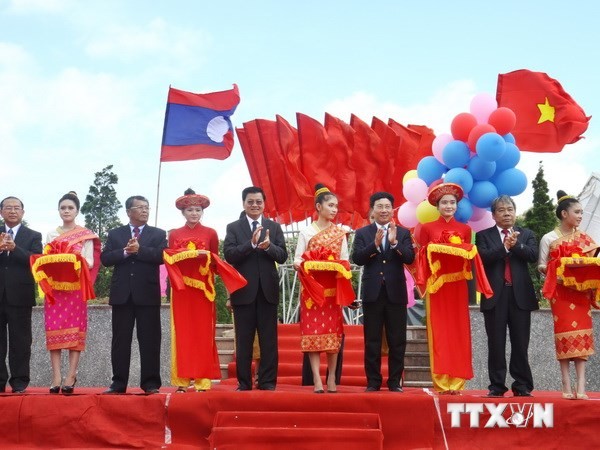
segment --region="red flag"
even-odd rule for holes
[[[263,151],[259,133],[256,121],[244,122],[244,128],[247,147],[243,149],[244,156],[247,162],[249,170],[253,169],[255,173],[251,173],[251,178],[256,185],[262,188],[265,194],[266,198],[265,214],[270,217],[277,217],[274,200],[274,190],[269,177]]]
[[[237,84],[231,90],[202,94],[196,94],[169,87],[169,91],[165,117],[160,161],[178,161],[208,158],[223,160],[230,155],[234,144],[233,129],[230,118],[235,111],[240,100]]]
[[[379,173],[385,161],[385,155],[382,153],[377,153],[381,140],[369,125],[356,116],[352,114],[350,124],[355,131],[354,138],[354,147],[352,155],[352,164],[355,169],[356,175],[356,193],[354,201],[354,208],[364,219],[368,219],[369,201],[370,196],[375,192],[383,190],[384,185]]]
[[[282,117],[277,114],[276,119],[279,142],[281,148],[284,156],[284,164],[291,183],[296,193],[296,197],[292,196],[293,202],[291,206],[292,214],[294,221],[298,221],[303,220],[311,214],[314,209],[314,203],[313,189],[300,169],[300,150],[297,130],[293,127]]]
[[[273,189],[273,198],[275,209],[279,215],[278,222],[288,224],[293,222],[291,215],[292,195],[298,197],[290,182],[290,177],[287,172],[282,149],[279,140],[277,126],[277,122],[263,119],[255,119],[257,125],[261,141],[264,159],[271,186]]]
[[[402,180],[403,174],[398,178],[395,174],[395,162],[398,155],[400,144],[400,138],[394,130],[384,122],[376,117],[373,117],[371,127],[381,139],[380,147],[377,152],[382,152],[385,156],[385,161],[383,165],[380,169],[380,173],[384,184],[384,190],[392,194],[395,198],[398,205],[401,197],[397,194],[402,192]]]
[[[536,152],[560,152],[565,145],[577,142],[587,129],[590,118],[586,116],[584,111],[562,87],[558,81],[541,72],[533,72],[523,69],[504,74],[499,74],[496,97],[499,106],[510,108],[516,114],[516,124],[512,132],[516,140],[517,146],[522,150]]]
[[[337,171],[335,159],[331,157],[327,141],[327,132],[321,123],[314,119],[301,113],[297,113],[297,118],[299,142],[301,155],[301,169],[312,188],[317,183],[322,183],[328,187],[332,191],[336,192],[336,182],[335,175]]]
[[[331,156],[335,159],[337,168],[336,177],[336,187],[335,192],[339,201],[339,212],[337,220],[342,223],[351,224],[351,217],[354,210],[353,200],[355,195],[356,187],[356,176],[352,161],[354,130],[345,122],[325,112],[325,128],[327,132],[327,139],[329,148],[331,152]]]

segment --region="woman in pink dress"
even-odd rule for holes
[[[44,305],[45,317],[46,345],[50,353],[52,369],[52,384],[49,393],[73,393],[77,374],[80,352],[84,350],[87,330],[87,304],[81,290],[63,290],[55,287],[51,296],[47,295]],[[80,202],[75,192],[69,192],[60,199],[58,205],[59,214],[63,224],[47,234],[47,247],[44,253],[48,253],[50,248],[59,249],[61,253],[71,253],[80,254],[88,264],[81,269],[90,271],[86,274],[93,284],[99,268],[100,239],[91,231],[74,223],[80,208]],[[69,366],[67,374],[63,381],[61,371],[61,353],[63,349],[69,351]]]

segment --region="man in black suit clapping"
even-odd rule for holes
[[[261,359],[258,376],[258,388],[264,390],[274,390],[276,385],[278,360],[277,337],[277,314],[279,298],[279,279],[276,263],[283,264],[288,259],[284,236],[280,225],[263,217],[265,197],[262,188],[253,186],[243,190],[242,194],[244,213],[240,219],[228,225],[224,242],[224,257],[249,281],[245,287],[231,294],[231,301],[234,316],[236,343],[236,366],[239,391],[252,390],[251,370],[252,356],[252,348],[255,332],[258,332]]]
[[[533,389],[532,374],[528,359],[528,348],[530,337],[531,311],[538,309],[538,303],[527,264],[536,262],[538,257],[538,245],[534,233],[530,230],[515,226],[516,214],[515,204],[511,197],[503,195],[493,201],[491,211],[497,225],[476,233],[476,245],[481,256],[486,274],[493,291],[493,296],[488,299],[482,299],[480,308],[484,315],[485,328],[488,339],[488,369],[490,381],[488,397],[502,397],[508,389],[505,384],[507,369],[505,353],[507,327],[510,334],[511,350],[509,370],[513,379],[512,388],[514,396],[530,396]]]
[[[164,230],[147,225],[149,214],[149,204],[147,199],[141,196],[132,196],[126,200],[125,205],[130,224],[109,231],[107,239],[101,255],[101,261],[106,267],[114,266],[110,290],[109,304],[112,305],[112,344],[111,357],[113,373],[112,384],[105,394],[125,393],[127,388],[130,368],[131,348],[134,325],[136,326],[139,346],[141,367],[140,386],[148,394],[158,393],[161,385],[160,368],[160,352],[161,340],[159,267],[163,262],[163,250],[167,247],[166,234]]]
[[[384,327],[389,348],[387,388],[393,392],[402,392],[402,381],[406,343],[407,313],[406,309],[408,300],[404,264],[409,264],[413,262],[415,255],[409,231],[402,227],[396,226],[393,220],[393,196],[386,192],[377,192],[370,197],[370,206],[373,211],[374,223],[356,230],[352,259],[355,264],[364,266],[362,278],[362,291],[365,351],[365,370],[367,378],[367,391],[379,391],[382,383],[381,364],[381,353],[382,335]]]
[[[12,388],[12,393],[24,393],[30,381],[30,364],[32,337],[32,308],[35,304],[35,285],[30,266],[30,255],[42,253],[41,234],[23,225],[24,204],[17,197],[8,197],[0,202],[0,212],[5,224],[0,227],[0,392],[4,392],[7,381]],[[10,370],[10,380],[6,364],[7,350]]]

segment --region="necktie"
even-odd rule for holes
[[[512,276],[510,268],[509,258],[507,255],[505,258],[504,277],[505,283],[510,284],[512,284]],[[504,229],[503,228],[502,233],[504,237],[503,241],[506,241],[507,237],[508,237],[509,231],[508,229]]]
[[[253,234],[256,230],[258,225],[258,221],[254,220],[252,223],[252,232]]]
[[[140,233],[140,229],[138,227],[134,227],[133,230],[133,237],[137,239],[139,237]]]
[[[14,233],[12,229],[11,229],[9,229],[7,233],[10,237],[11,236],[12,239],[14,235]]]
[[[384,233],[383,235],[381,247],[382,247],[382,251],[385,251],[387,246],[387,226],[383,226],[382,229]]]

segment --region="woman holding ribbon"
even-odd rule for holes
[[[300,232],[294,259],[294,266],[298,272],[302,287],[300,307],[301,313],[301,350],[308,353],[313,377],[314,393],[324,393],[323,385],[320,373],[320,353],[326,352],[328,374],[326,382],[328,392],[333,393],[337,392],[335,376],[337,360],[342,340],[343,328],[342,306],[348,306],[354,301],[355,295],[352,287],[346,232],[333,223],[338,211],[338,200],[335,194],[322,184],[316,184],[315,189],[315,206],[318,218],[311,225]]]
[[[436,391],[445,394],[458,394],[465,388],[466,380],[473,378],[471,340],[467,280],[472,279],[471,260],[477,265],[477,276],[478,289],[489,297],[492,293],[475,246],[471,244],[472,230],[468,225],[457,221],[454,216],[456,212],[458,203],[463,198],[463,190],[459,185],[452,183],[437,184],[429,190],[428,202],[437,208],[441,216],[435,221],[417,226],[415,230],[415,241],[420,245],[417,283],[422,292],[426,293],[426,312],[429,350],[433,385]]]
[[[171,303],[171,368],[172,384],[177,387],[177,393],[186,393],[192,379],[195,388],[199,393],[211,389],[211,379],[221,379],[220,367],[215,339],[216,317],[215,298],[215,273],[219,273],[230,293],[246,284],[246,280],[234,269],[218,258],[218,238],[215,230],[201,224],[203,212],[211,204],[207,196],[197,194],[189,188],[184,194],[176,200],[176,206],[182,213],[186,221],[184,226],[171,231],[168,238],[169,246],[164,255],[165,264],[172,288]]]
[[[87,328],[87,306],[86,301],[95,297],[92,289],[100,264],[99,259],[101,244],[97,235],[90,230],[74,223],[80,208],[80,202],[75,192],[71,191],[61,197],[58,203],[58,209],[62,224],[47,234],[47,244],[43,254],[32,257],[34,276],[46,294],[44,304],[46,339],[46,345],[50,353],[52,372],[52,383],[49,391],[54,394],[59,393],[70,394],[74,392],[80,354],[85,348]],[[69,351],[69,365],[68,372],[63,382],[61,371],[61,353],[63,349]],[[75,258],[73,263],[65,261],[69,258]]]
[[[546,276],[543,293],[550,301],[554,323],[554,331],[556,355],[559,360],[562,378],[562,397],[568,399],[588,399],[585,390],[585,364],[589,356],[594,353],[594,343],[591,307],[598,308],[600,278],[598,270],[600,263],[598,258],[593,257],[598,247],[591,237],[577,229],[583,217],[583,208],[577,199],[559,190],[557,194],[558,200],[556,214],[560,222],[554,230],[544,235],[540,242],[540,252],[538,264],[539,271]],[[569,361],[574,361],[577,380],[575,394],[572,390],[569,369]]]

